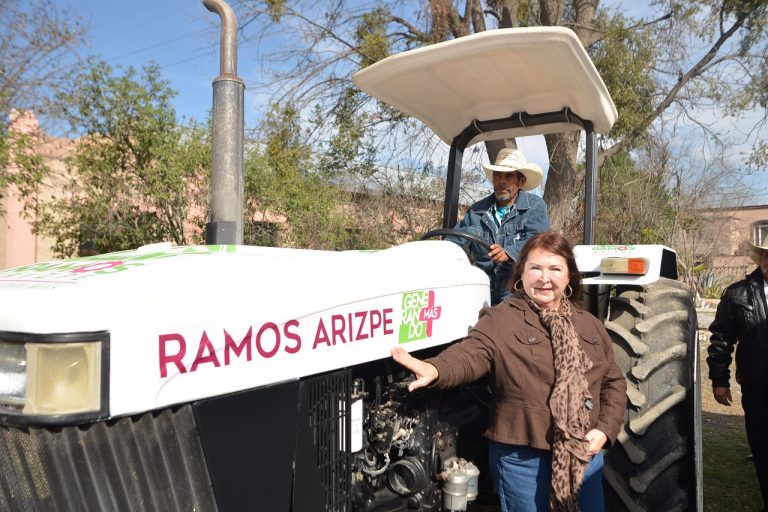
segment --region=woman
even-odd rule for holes
[[[513,295],[495,307],[482,309],[477,323],[467,338],[426,361],[417,360],[400,347],[392,349],[396,361],[415,373],[416,380],[409,385],[410,391],[430,385],[440,388],[452,388],[490,373],[494,399],[486,436],[490,441],[490,473],[500,496],[502,511],[603,511],[602,476],[603,459],[601,449],[615,440],[623,420],[626,403],[626,381],[614,361],[611,340],[600,321],[584,310],[574,306],[568,298],[580,291],[578,271],[571,246],[563,236],[552,231],[533,236],[521,250],[512,283]]]

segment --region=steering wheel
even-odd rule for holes
[[[429,231],[422,236],[419,240],[424,240],[437,237],[452,236],[465,239],[472,243],[476,243],[490,252],[491,247],[489,243],[485,240],[476,235],[466,231],[454,229],[447,229],[436,229]],[[468,251],[468,248],[464,249]]]

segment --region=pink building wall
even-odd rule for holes
[[[748,241],[759,244],[762,240],[754,240],[752,228],[755,224],[768,224],[768,205],[757,205],[734,208],[725,208],[713,210],[707,210],[705,214],[713,220],[712,233],[707,242],[713,246],[712,255],[712,267],[723,285],[742,278],[755,269],[755,265],[749,258]]]
[[[30,264],[37,261],[37,250],[36,237],[32,232],[31,226],[28,221],[22,217],[23,205],[14,192],[9,189],[6,204],[6,225],[5,248],[5,260],[2,267],[8,268]]]
[[[24,218],[23,213],[24,205],[13,188],[10,187],[4,191],[2,201],[5,214],[0,223],[0,268],[10,268],[54,259],[51,240],[36,236],[33,232],[31,223],[35,217]],[[63,178],[66,174],[66,166],[64,161],[74,145],[74,141],[64,138],[52,137],[42,134],[33,112],[11,112],[10,131],[34,137],[38,151],[52,172],[39,193],[44,196],[49,195],[60,189]],[[8,171],[16,172],[12,166]]]
[[[5,192],[5,220],[4,261],[0,262],[4,268],[9,268],[29,264],[36,262],[36,237],[32,232],[32,227],[29,221],[22,216],[23,204],[13,187],[9,187]],[[10,131],[35,136],[39,133],[38,123],[31,113],[11,112]],[[17,172],[18,168],[12,167],[7,170],[11,173]]]

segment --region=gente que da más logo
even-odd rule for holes
[[[399,331],[399,342],[400,344],[432,337],[432,332],[433,322],[441,317],[441,306],[435,305],[435,292],[432,290],[420,290],[422,291],[409,292],[403,294],[402,310],[402,318]]]

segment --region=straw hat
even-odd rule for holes
[[[764,251],[768,250],[768,234],[763,238],[762,245],[757,245],[748,240],[749,253],[749,257],[754,263],[759,265],[762,253]]]
[[[495,164],[483,164],[483,168],[488,179],[492,183],[493,172],[512,172],[516,171],[521,173],[526,177],[526,181],[522,188],[523,190],[528,191],[534,189],[539,186],[543,178],[543,170],[535,163],[526,161],[525,157],[520,150],[508,148],[502,148],[499,152],[496,159]]]

